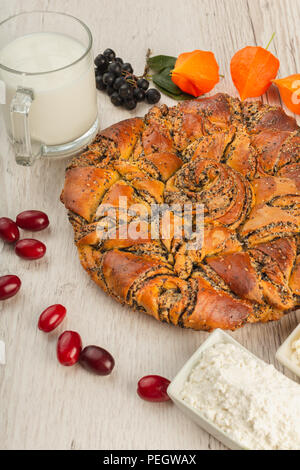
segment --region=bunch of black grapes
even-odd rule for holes
[[[159,90],[152,88],[149,89],[149,81],[142,77],[138,77],[133,74],[133,69],[130,63],[124,63],[122,59],[116,56],[115,52],[111,49],[107,49],[96,57],[94,62],[96,67],[95,71],[96,79],[96,85],[98,90],[106,91],[110,98],[114,106],[122,106],[129,110],[132,110],[136,107],[137,103],[146,100],[147,103],[154,104],[160,100],[161,96]]]

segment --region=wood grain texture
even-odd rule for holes
[[[22,289],[16,297],[0,304],[0,338],[6,342],[7,364],[0,367],[0,449],[223,449],[222,445],[191,422],[170,403],[156,405],[140,401],[136,394],[136,381],[145,374],[156,373],[172,378],[188,358],[207,336],[205,332],[186,331],[158,323],[151,318],[122,307],[103,293],[88,277],[79,263],[73,241],[73,234],[59,197],[64,178],[65,161],[38,161],[33,168],[17,167],[1,123],[0,130],[0,214],[14,218],[18,212],[27,209],[44,209],[50,217],[51,227],[37,236],[48,245],[46,258],[36,262],[27,262],[16,257],[12,249],[0,243],[0,275],[11,273],[19,275],[23,282]],[[138,0],[14,0],[0,0],[0,20],[23,10],[41,9],[63,11],[81,18],[93,31],[95,53],[111,46],[121,56],[132,62],[136,71],[143,71],[145,52],[149,46],[153,52],[172,55],[198,48],[214,51],[224,76],[215,89],[237,95],[229,74],[230,59],[237,49],[251,44],[266,45],[273,31],[277,33],[271,48],[281,60],[280,77],[300,71],[299,0]],[[96,378],[79,367],[65,368],[57,364],[55,351],[57,335],[64,329],[74,329],[79,331],[85,344],[98,344],[108,349],[116,358],[116,369],[110,377]],[[292,313],[276,324],[250,325],[233,333],[234,338],[266,361],[274,363],[275,351],[300,320],[299,313]],[[37,330],[37,317],[45,307],[54,303],[63,303],[68,309],[68,318],[58,331],[45,335]],[[102,128],[135,114],[112,107],[107,97],[99,92],[99,114]],[[273,87],[264,98],[265,102],[280,103],[278,92]],[[140,105],[137,113],[143,115],[148,107]],[[162,98],[168,105],[173,100]]]

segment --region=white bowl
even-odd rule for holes
[[[276,354],[276,359],[282,364],[299,377],[300,377],[300,367],[296,363],[291,360],[292,348],[291,349],[292,344],[295,340],[300,339],[300,323],[288,337],[278,350]]]
[[[252,356],[259,362],[264,362],[253,354],[221,329],[217,329],[208,337],[185,364],[170,384],[168,388],[168,393],[173,402],[177,406],[191,419],[202,428],[221,442],[230,449],[235,450],[249,450],[240,443],[234,440],[217,426],[205,418],[202,413],[185,402],[181,397],[181,392],[193,368],[199,361],[202,352],[209,347],[213,346],[214,344],[222,342],[234,344]]]

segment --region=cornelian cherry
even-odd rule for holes
[[[80,335],[74,331],[65,331],[58,337],[57,348],[57,357],[60,363],[65,366],[71,366],[78,362],[79,358],[82,348],[82,343]]]
[[[46,247],[43,243],[38,240],[32,239],[21,239],[16,243],[15,248],[15,252],[19,257],[30,260],[34,260],[42,258],[45,255],[46,251]]]
[[[101,376],[109,375],[112,371],[114,367],[115,363],[114,359],[108,351],[98,346],[91,345],[86,347],[82,350],[80,356],[79,361],[82,366],[89,371]]]
[[[8,243],[13,243],[18,241],[20,236],[19,230],[17,224],[12,220],[9,218],[4,217],[0,218],[0,238],[4,241]]]
[[[7,275],[0,277],[0,300],[2,301],[14,296],[19,290],[21,286],[21,281],[18,276],[12,275]]]
[[[145,376],[139,380],[138,385],[137,392],[140,397],[144,400],[152,402],[164,402],[170,400],[170,398],[167,393],[167,389],[170,383],[169,379],[156,375],[149,375]]]
[[[29,211],[24,211],[17,215],[16,222],[18,226],[26,230],[35,231],[39,231],[44,229],[49,226],[49,221],[48,217],[44,212],[35,210],[27,210]]]
[[[66,309],[63,305],[57,304],[50,306],[43,311],[39,317],[38,326],[39,329],[45,332],[49,332],[53,330],[60,324],[61,324],[66,315]]]

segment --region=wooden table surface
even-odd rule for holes
[[[47,246],[47,256],[40,261],[27,262],[16,257],[12,249],[0,243],[0,275],[15,273],[22,279],[22,289],[16,297],[0,304],[0,338],[6,342],[7,364],[0,367],[0,449],[223,449],[222,445],[191,422],[173,404],[153,404],[141,401],[136,394],[137,379],[146,374],[155,373],[171,378],[209,334],[202,332],[186,331],[160,323],[145,315],[133,312],[112,300],[95,285],[80,266],[73,242],[72,230],[59,197],[63,183],[66,161],[38,161],[33,168],[17,167],[1,123],[0,132],[0,215],[14,218],[18,212],[27,209],[44,209],[51,219],[51,227],[37,235]],[[109,46],[133,64],[136,72],[143,72],[146,49],[150,47],[154,53],[174,55],[197,48],[214,51],[224,77],[215,89],[237,95],[229,74],[229,63],[234,52],[247,45],[266,45],[274,31],[276,35],[270,50],[281,59],[280,77],[300,72],[300,40],[299,36],[300,0],[29,0],[0,0],[0,20],[23,10],[41,9],[63,11],[78,17],[88,24],[93,34],[95,55]],[[108,349],[117,360],[113,375],[105,378],[95,377],[78,366],[68,368],[60,366],[56,359],[56,338],[65,328],[79,331],[85,344],[98,344]],[[300,320],[299,314],[292,313],[279,322],[262,325],[249,325],[233,333],[234,338],[266,361],[275,363],[275,351]],[[58,331],[45,335],[36,329],[39,312],[52,303],[63,303],[68,309],[67,319]],[[99,93],[99,115],[102,128],[122,119],[146,113],[147,105],[140,105],[137,111],[130,112],[113,108],[105,94]],[[271,103],[280,103],[278,93],[274,88],[262,99]],[[162,101],[171,104],[172,100],[163,97]]]

